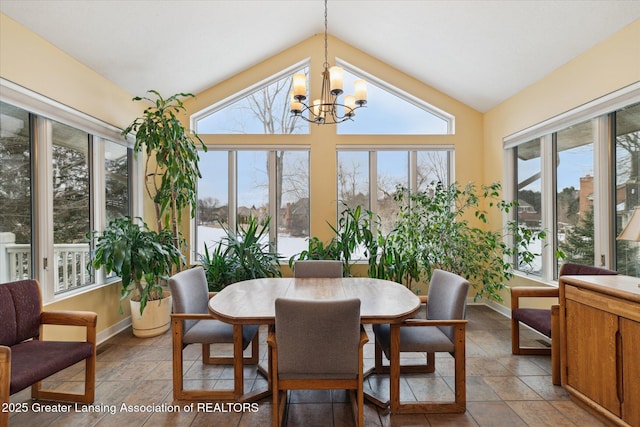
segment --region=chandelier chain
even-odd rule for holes
[[[327,4],[328,0],[325,0],[324,3],[325,8],[324,9],[324,59],[325,59],[324,63],[324,67],[325,69],[329,67],[328,58],[328,17],[327,8],[328,10]]]

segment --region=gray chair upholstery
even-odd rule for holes
[[[299,260],[294,262],[294,277],[299,278],[339,278],[343,276],[342,271],[342,262],[338,260]]]
[[[399,400],[391,401],[391,413],[440,412],[464,412],[466,408],[465,373],[465,325],[466,303],[469,285],[467,280],[455,274],[440,270],[434,270],[430,283],[427,300],[427,320],[410,319],[399,325],[373,325],[376,342],[376,372],[391,372],[391,386],[397,391],[390,394]],[[450,352],[455,360],[455,401],[443,403],[437,402],[400,403],[399,398],[399,382],[400,372],[433,372],[435,368],[435,352]],[[426,364],[418,365],[400,366],[400,352],[426,352]],[[392,336],[394,327],[399,334],[399,347],[395,353],[392,344]],[[391,368],[382,366],[382,352],[390,360]]]
[[[268,341],[271,351],[273,399],[273,424],[279,426],[282,420],[286,403],[286,391],[293,389],[346,389],[351,391],[356,425],[363,426],[363,346],[369,339],[360,324],[360,299],[330,300],[310,300],[277,298],[275,304],[275,330],[270,331]],[[280,391],[285,391],[282,399]],[[356,390],[355,399],[352,393]]]
[[[258,325],[242,326],[242,349],[246,349],[252,342],[252,357],[245,357],[241,354],[230,357],[211,357],[211,344],[234,344],[233,326],[212,318],[208,309],[208,301],[215,294],[209,293],[204,268],[197,267],[177,273],[169,279],[169,285],[173,299],[172,327],[173,331],[173,383],[174,398],[180,400],[199,400],[208,398],[215,399],[233,398],[242,394],[242,390],[224,391],[198,390],[184,390],[183,383],[183,359],[182,350],[189,344],[202,344],[202,356],[204,364],[227,364],[258,363]]]
[[[550,309],[521,307],[519,298],[559,298],[559,288],[546,286],[548,287],[511,287],[511,318],[512,340],[512,355],[551,355],[552,373],[552,382],[555,386],[561,384],[559,339],[555,338],[559,336],[559,304],[553,304]],[[617,271],[609,270],[604,268],[573,263],[564,263],[559,272],[559,276],[566,275],[617,275]],[[523,346],[520,341],[520,323],[525,325],[551,339],[551,348],[545,347]]]

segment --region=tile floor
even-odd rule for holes
[[[171,332],[153,338],[143,339],[135,338],[128,329],[104,343],[98,348],[96,398],[92,412],[82,412],[82,405],[77,408],[30,400],[29,389],[11,396],[11,403],[25,403],[26,412],[11,413],[10,425],[15,427],[72,426],[132,426],[239,426],[269,426],[271,422],[271,399],[267,398],[243,412],[224,405],[194,406],[190,412],[186,402],[174,402],[172,396]],[[512,356],[510,348],[510,320],[484,305],[470,305],[468,309],[467,344],[467,412],[462,414],[418,415],[393,415],[370,404],[365,405],[365,426],[602,426],[600,422],[573,402],[562,388],[551,385],[550,356]],[[290,394],[287,416],[287,426],[353,426],[350,406],[345,391],[301,391]],[[436,373],[403,375],[401,387],[402,399],[451,399],[453,394],[453,358],[446,354],[437,356]],[[230,388],[233,379],[231,367],[202,365],[200,347],[192,345],[184,349],[186,388],[215,387]],[[78,365],[52,377],[49,384],[67,389],[75,389],[81,386],[83,367]],[[388,395],[388,379],[384,376],[371,375],[364,385],[380,396]],[[245,390],[266,386],[266,380],[248,365],[245,369]],[[365,368],[373,366],[374,350],[372,333],[368,328],[371,340],[365,347]],[[261,355],[266,361],[266,327],[261,329]],[[523,333],[528,340],[537,341],[541,337],[527,330]],[[177,407],[180,412],[170,412]]]

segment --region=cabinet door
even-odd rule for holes
[[[640,354],[640,323],[621,318],[620,324],[622,355],[622,362],[623,366],[622,373],[623,391],[622,418],[629,424],[635,426],[640,426],[640,365],[637,360]]]
[[[618,316],[568,299],[565,307],[566,327],[567,383],[618,417],[621,415],[617,387],[616,354],[616,333],[618,329]]]

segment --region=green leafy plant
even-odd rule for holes
[[[95,240],[95,249],[89,266],[97,269],[104,267],[107,274],[113,272],[122,279],[121,301],[135,291],[133,298],[140,301],[140,310],[141,314],[149,301],[162,299],[162,285],[168,278],[173,266],[181,264],[184,260],[183,255],[175,245],[172,233],[167,228],[157,233],[153,231],[140,219],[141,224],[134,223],[130,217],[122,217],[111,220],[102,233],[92,232],[87,237]]]
[[[279,257],[277,253],[270,251],[268,237],[270,218],[269,216],[261,226],[255,217],[250,216],[245,228],[239,225],[234,233],[223,227],[225,235],[221,241],[210,250],[205,244],[205,254],[199,258],[205,271],[210,291],[219,291],[228,285],[239,281],[267,277],[281,277],[281,271],[279,267]]]
[[[145,109],[142,116],[137,118],[126,128],[122,131],[123,137],[135,132],[134,152],[138,153],[144,150],[146,157],[144,179],[145,189],[149,197],[154,203],[157,231],[169,227],[178,248],[185,242],[178,229],[183,209],[190,207],[190,216],[194,218],[197,207],[196,183],[201,176],[198,164],[199,160],[198,147],[206,152],[206,147],[197,133],[189,134],[176,115],[186,111],[181,98],[195,97],[189,93],[179,93],[164,99],[155,89],[147,92],[153,94],[157,98],[136,97],[132,100],[150,102],[152,105]]]
[[[538,255],[530,250],[532,242],[545,239],[547,233],[543,230],[533,230],[513,221],[507,221],[504,227],[489,229],[488,216],[491,209],[502,215],[517,207],[517,201],[508,202],[500,198],[501,185],[497,183],[477,187],[471,183],[463,187],[455,183],[447,187],[436,185],[430,191],[414,193],[400,187],[393,197],[401,205],[395,228],[390,238],[401,262],[405,262],[413,280],[430,280],[433,270],[440,269],[458,274],[468,279],[475,291],[474,300],[484,297],[501,301],[500,291],[505,288],[505,283],[513,277],[514,263],[517,255],[520,268],[525,269]],[[481,225],[473,225],[470,219],[474,219]]]
[[[316,260],[341,260],[343,264],[343,274],[348,277],[352,275],[351,268],[355,261],[354,257],[360,250],[366,257],[375,237],[372,231],[372,223],[376,221],[376,216],[370,211],[365,210],[359,205],[353,208],[343,203],[343,209],[336,225],[328,224],[335,236],[326,244],[316,237],[310,237],[309,242],[309,249],[291,257],[289,263],[291,268],[296,259],[303,260],[307,259]]]

